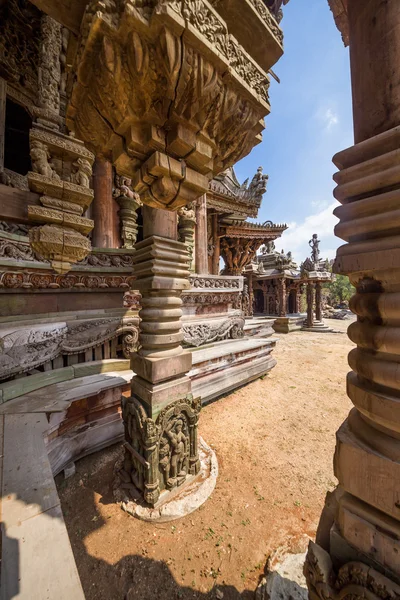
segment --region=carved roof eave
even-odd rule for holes
[[[305,281],[312,282],[316,282],[331,281],[332,277],[332,273],[328,271],[304,271],[302,275],[302,279]]]
[[[279,279],[277,278],[292,279],[297,281],[301,281],[301,276],[300,271],[296,270],[286,270],[270,269],[272,270],[267,270],[263,273],[255,272],[256,280]]]
[[[348,11],[348,0],[328,0],[329,5],[332,11],[336,25],[341,34],[343,42],[346,47],[349,45],[349,34]]]
[[[244,238],[263,239],[267,241],[274,240],[281,236],[283,232],[287,229],[287,225],[274,225],[276,224],[268,225],[256,224],[247,222],[239,223],[228,226],[221,226],[221,236],[233,238]]]
[[[261,201],[253,204],[254,205],[241,201],[240,197],[236,197],[232,194],[226,193],[228,194],[219,193],[214,190],[209,190],[207,193],[207,206],[214,209],[219,213],[224,214],[230,214],[234,213],[245,217],[256,218],[257,216]]]

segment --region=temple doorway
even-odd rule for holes
[[[259,289],[255,289],[257,290],[254,290],[254,312],[257,313],[263,313],[264,311],[264,304],[263,291]]]
[[[295,289],[291,289],[290,292],[288,296],[288,312],[289,314],[293,314],[297,312],[296,309],[296,293],[297,293]]]

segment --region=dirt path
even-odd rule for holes
[[[58,476],[60,496],[71,541],[87,600],[154,600],[223,598],[227,600],[238,598],[251,600],[269,553],[283,544],[296,553],[305,549],[303,534],[314,536],[326,493],[335,487],[332,464],[336,430],[348,413],[351,404],[345,393],[345,376],[348,370],[347,355],[352,346],[344,332],[350,322],[331,321],[330,325],[343,332],[335,334],[315,334],[298,332],[282,336],[275,352],[278,364],[268,377],[257,381],[204,408],[200,420],[200,433],[218,454],[220,473],[215,492],[202,508],[186,518],[169,524],[151,525],[130,517],[114,504],[111,491],[112,469],[119,449],[114,447],[78,462],[76,475],[65,482]]]

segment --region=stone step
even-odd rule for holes
[[[202,403],[206,404],[220,396],[229,392],[266,374],[275,366],[276,362],[271,353],[277,342],[277,338],[262,339],[256,338],[246,338],[241,340],[220,342],[216,344],[210,345],[193,352],[193,367],[189,374],[191,378],[193,394],[202,397]]]

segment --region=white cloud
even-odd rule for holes
[[[277,250],[284,248],[285,252],[291,251],[296,262],[301,263],[306,257],[310,255],[310,248],[308,243],[314,233],[318,233],[318,237],[321,241],[320,248],[322,258],[334,258],[336,252],[336,248],[343,243],[340,239],[335,237],[333,232],[335,226],[338,222],[337,218],[333,215],[334,208],[338,205],[336,201],[313,214],[309,215],[300,223],[293,222],[288,224],[288,229],[283,233],[282,237],[277,239],[275,243]]]
[[[335,126],[339,124],[339,117],[333,108],[329,107],[325,109],[319,109],[315,116],[321,123],[325,131],[331,131]]]
[[[332,129],[332,127],[338,124],[339,123],[339,119],[336,113],[334,113],[332,109],[331,110],[330,108],[326,110],[325,115],[326,128],[328,131]]]

